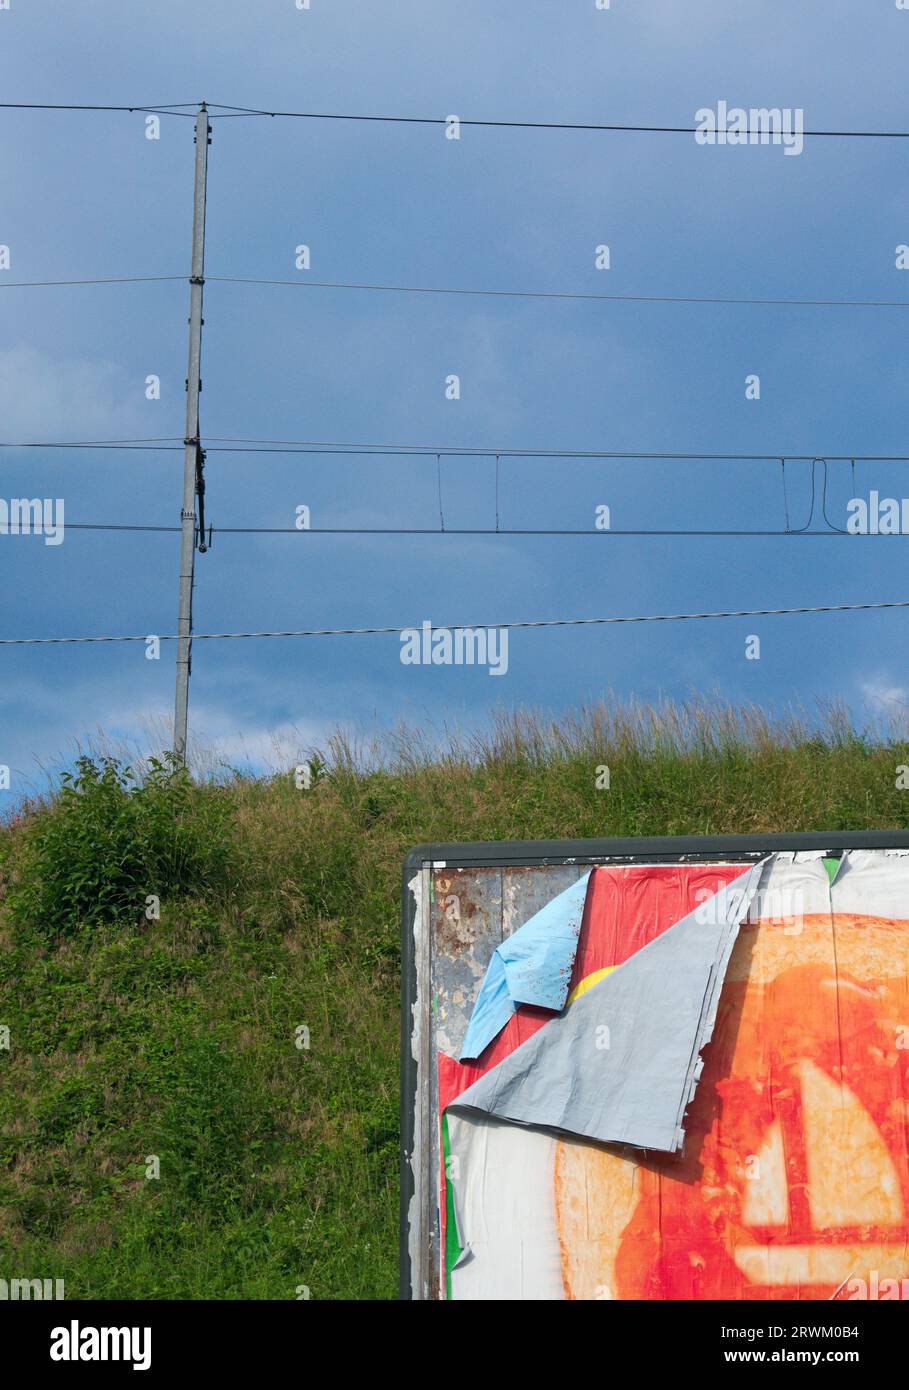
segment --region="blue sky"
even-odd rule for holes
[[[909,273],[894,268],[895,246],[909,240],[907,141],[808,139],[798,158],[777,147],[700,147],[691,136],[466,127],[456,143],[435,126],[249,118],[216,121],[210,157],[207,274],[307,279],[293,268],[294,247],[311,246],[313,280],[626,294],[908,299]],[[904,309],[619,303],[419,296],[213,283],[206,286],[202,411],[203,435],[518,449],[879,455],[908,453]],[[796,8],[765,0],[740,10],[724,0],[616,0],[603,12],[590,0],[474,2],[295,3],[12,3],[0,13],[0,71],[4,101],[98,103],[214,101],[252,107],[483,119],[690,125],[701,106],[799,106],[809,128],[904,129],[909,16],[891,0],[805,0]],[[609,504],[614,528],[783,526],[778,464],[606,461],[502,460],[499,510],[502,527],[589,527],[590,538],[221,536],[198,562],[194,618],[197,631],[441,623],[857,602],[909,597],[903,540],[604,538],[591,531],[594,507]],[[902,611],[511,633],[507,677],[477,669],[402,666],[396,636],[195,644],[190,733],[234,761],[283,751],[290,762],[333,728],[483,726],[493,709],[521,704],[558,712],[609,692],[648,699],[700,690],[774,705],[843,696],[860,721],[909,700]],[[0,111],[0,242],[12,248],[7,280],[188,273],[192,190],[192,122],[170,118],[149,142],[142,114]],[[5,441],[183,436],[187,288],[179,283],[6,290],[0,305],[0,435]],[[153,663],[134,645],[0,649],[0,761],[14,769],[7,804],[97,730],[138,741],[172,714],[174,646]],[[178,536],[68,531],[63,545],[3,535],[2,636],[174,632]],[[207,465],[207,517],[218,526],[292,525],[296,505],[310,506],[313,526],[434,526],[439,518],[435,459],[211,454]],[[182,453],[2,450],[3,497],[64,497],[67,522],[178,522]],[[446,525],[494,524],[494,467],[487,457],[442,461]],[[901,464],[859,466],[858,492],[904,493]],[[809,464],[787,468],[793,525],[808,517]],[[831,464],[828,510],[843,525],[851,484],[848,466]],[[161,401],[144,399],[148,374],[162,377]],[[597,244],[611,246],[611,270],[594,269]],[[461,400],[444,399],[447,374],[460,375]],[[761,660],[744,659],[748,634],[761,636]],[[761,400],[745,400],[748,374],[761,376]]]

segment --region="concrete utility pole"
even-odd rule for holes
[[[200,456],[199,397],[201,386],[201,354],[207,173],[207,162],[210,128],[206,104],[202,102],[195,123],[195,168],[192,258],[190,283],[189,347],[188,356],[183,493],[181,520],[181,536],[174,734],[174,753],[182,761],[186,758],[189,681],[191,666],[192,600],[196,535],[196,514],[195,507]]]

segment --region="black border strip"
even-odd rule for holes
[[[406,856],[402,868],[401,949],[401,1129],[399,1237],[400,1299],[411,1300],[411,1267],[408,1243],[408,1211],[415,1184],[408,1156],[413,1150],[415,1109],[417,1101],[417,1068],[411,1053],[412,1010],[416,1002],[417,988],[413,933],[416,905],[407,885],[415,872],[436,865],[454,868],[531,866],[658,858],[669,861],[695,857],[702,860],[733,855],[760,857],[770,853],[826,850],[832,853],[863,849],[909,849],[909,831],[902,829],[734,835],[700,835],[533,841],[464,842],[416,845]]]
[[[670,836],[540,841],[471,842],[420,845],[411,850],[404,862],[405,874],[442,860],[450,867],[505,867],[515,865],[597,861],[606,858],[660,854],[681,855],[704,855],[823,850],[886,849],[909,848],[909,830],[895,829],[872,831],[839,831],[775,834]]]

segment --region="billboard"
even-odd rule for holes
[[[909,1298],[909,834],[838,834],[427,846],[407,856],[403,887],[402,1122],[402,1296],[416,1299],[749,1300]]]

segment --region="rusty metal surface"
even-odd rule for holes
[[[510,936],[555,897],[575,884],[579,878],[588,871],[588,866],[568,865],[564,866],[540,866],[502,869],[502,938]]]
[[[432,931],[433,951],[432,969],[434,1041],[436,1049],[457,1057],[466,1032],[468,1020],[493,951],[502,939],[502,871],[498,869],[438,869],[433,872]]]
[[[456,1057],[459,1053],[471,1012],[491,956],[502,938],[502,869],[442,869],[432,870],[429,916],[431,927],[431,1046],[433,1060],[440,1051]],[[440,1282],[442,1262],[439,1221],[439,1171],[434,1164],[432,1178],[431,1277],[433,1298],[441,1297]],[[430,1072],[432,1152],[440,1153],[438,1078],[435,1064]]]
[[[587,867],[573,865],[498,869],[434,869],[432,876],[432,976],[435,1048],[457,1057],[486,968],[497,945],[520,927],[554,897],[577,882]]]

